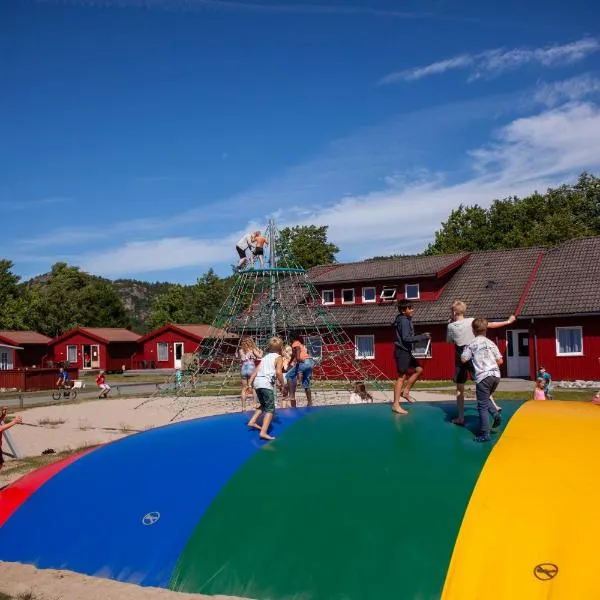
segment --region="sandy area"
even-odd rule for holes
[[[116,399],[88,401],[76,404],[31,408],[19,412],[24,423],[11,428],[12,439],[23,457],[39,457],[44,450],[50,448],[60,452],[108,442],[155,427],[166,425],[178,414],[181,408],[187,409],[177,417],[177,421],[211,415],[240,411],[239,400],[233,397],[180,399],[176,402],[169,397],[154,399],[139,407],[142,399]],[[20,594],[33,592],[35,600],[167,600],[198,599],[210,597],[196,594],[183,594],[155,588],[146,588],[99,578],[89,577],[67,571],[39,570],[27,565],[0,562],[0,591],[16,597]],[[0,473],[0,487],[8,484],[40,465],[26,460],[18,461],[5,456],[5,467]],[[347,402],[348,394],[322,394],[316,398],[318,404],[341,404]],[[413,395],[417,401],[448,400],[454,396],[415,391]],[[375,401],[389,401],[389,397],[375,395]],[[224,596],[211,596],[211,598],[227,598]],[[53,456],[48,456],[49,463]]]

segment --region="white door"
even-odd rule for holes
[[[183,364],[184,342],[174,342],[174,369],[181,369]]]
[[[527,330],[507,330],[507,377],[529,377],[530,373],[530,356],[529,333]]]

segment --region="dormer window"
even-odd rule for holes
[[[405,298],[409,300],[418,300],[420,297],[420,289],[419,284],[405,284]]]
[[[322,304],[327,305],[331,305],[335,303],[335,295],[334,290],[323,290],[322,293]]]
[[[353,288],[349,289],[343,289],[342,292],[342,303],[345,304],[353,304],[355,301],[355,293]]]
[[[396,298],[396,288],[388,287],[387,288],[383,288],[383,289],[380,296],[381,300],[385,302],[394,301]]]

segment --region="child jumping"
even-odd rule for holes
[[[5,431],[18,424],[22,423],[22,418],[19,416],[16,417],[8,423],[4,423],[4,420],[8,412],[8,408],[4,407],[0,410],[0,470],[2,469],[4,464],[4,460],[2,450],[2,443]]]
[[[361,382],[357,382],[354,386],[353,392],[351,392],[349,403],[352,404],[365,403],[369,402],[373,403],[373,397],[367,392],[365,384]]]
[[[267,352],[263,357],[259,366],[255,369],[250,378],[249,385],[254,387],[256,391],[260,407],[256,410],[247,425],[252,428],[260,429],[260,438],[271,441],[270,440],[276,439],[268,433],[275,411],[275,380],[283,387],[282,360],[281,352],[283,343],[279,337],[274,337],[269,340],[267,348]],[[257,420],[264,414],[262,425],[258,425]]]
[[[412,320],[414,310],[411,300],[403,299],[398,302],[399,314],[394,322],[395,332],[395,344],[394,355],[396,363],[398,376],[394,386],[394,397],[392,407],[392,411],[397,414],[409,414],[400,405],[400,397],[410,402],[414,401],[410,395],[410,390],[421,374],[423,370],[418,361],[412,354],[413,346],[415,342],[431,339],[431,333],[415,335]]]
[[[451,318],[447,328],[447,342],[455,344],[455,371],[454,380],[456,384],[457,417],[452,422],[457,425],[464,426],[465,422],[464,415],[465,389],[465,384],[470,375],[473,380],[473,367],[471,363],[463,363],[461,359],[463,350],[473,341],[474,337],[472,327],[474,319],[465,317],[467,305],[463,300],[455,300],[451,307]],[[504,327],[511,324],[516,321],[516,317],[511,314],[506,321],[488,323],[488,329],[494,329]],[[492,397],[491,402],[495,403]]]
[[[503,362],[502,356],[497,346],[485,336],[489,322],[484,318],[475,318],[472,325],[474,340],[466,346],[461,355],[461,360],[465,364],[471,360],[475,375],[477,405],[480,423],[480,434],[475,438],[476,442],[484,443],[490,441],[490,426],[488,413],[492,415],[493,419],[492,429],[497,428],[501,423],[501,415],[492,402],[491,397],[497,388],[500,381],[500,366]]]

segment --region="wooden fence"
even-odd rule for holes
[[[0,370],[0,389],[23,391],[30,391],[47,390],[55,388],[58,377],[58,370],[54,368],[26,368],[24,369],[18,369]],[[78,377],[78,368],[69,367],[67,371],[73,380]]]

